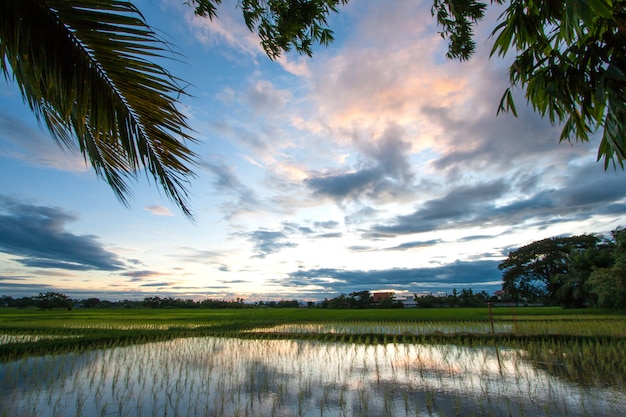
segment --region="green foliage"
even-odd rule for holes
[[[592,273],[598,268],[606,268],[613,264],[613,255],[614,245],[610,242],[603,242],[596,246],[592,246],[585,250],[572,253],[569,257],[569,273],[552,277],[553,285],[558,287],[555,292],[555,299],[557,303],[565,307],[580,308],[590,304],[595,305],[588,281]]]
[[[433,0],[433,5],[431,9],[432,16],[436,16],[438,24],[444,29],[439,34],[445,39],[449,39],[449,48],[446,55],[450,59],[468,60],[475,51],[476,44],[473,38],[474,34],[473,27],[477,22],[483,18],[486,7],[485,3],[472,0]]]
[[[613,232],[614,245],[613,256],[614,260],[612,266],[595,269],[592,273],[588,283],[589,291],[597,297],[597,306],[605,308],[611,308],[626,309],[626,229],[619,229]]]
[[[549,300],[554,301],[557,291],[561,283],[554,278],[569,274],[571,269],[570,258],[588,249],[597,247],[598,237],[591,235],[581,235],[570,237],[557,237],[540,240],[510,252],[507,258],[498,265],[499,269],[503,271],[503,290],[516,301],[521,299],[531,302],[541,301],[545,297]]]
[[[414,294],[414,300],[418,303],[417,308],[423,308],[446,307],[485,307],[489,301],[496,301],[495,297],[490,296],[487,292],[483,290],[475,294],[471,288],[463,288],[459,294],[455,287],[451,293],[453,294],[436,296],[432,294],[424,294],[420,295]]]
[[[601,130],[602,136],[598,151],[598,160],[604,160],[605,169],[612,163],[623,168],[626,152],[626,1],[618,0],[567,1],[563,0],[542,1],[526,0],[492,0],[491,4],[508,4],[492,33],[494,40],[491,55],[505,56],[512,50],[516,57],[509,69],[511,87],[505,90],[498,111],[509,111],[517,115],[512,93],[512,88],[519,87],[525,91],[525,97],[535,110],[555,124],[563,124],[560,141],[589,141],[591,134]],[[474,51],[473,28],[484,16],[488,3],[471,0],[433,0],[432,11],[442,29],[442,37],[449,40],[448,58],[468,59]]]
[[[498,266],[503,272],[503,288],[513,300],[539,301],[543,299],[568,307],[597,306],[603,308],[626,309],[626,229],[618,228],[612,232],[612,239],[604,239],[591,235],[584,235],[569,237],[559,237],[540,240],[510,252],[508,258]]]
[[[64,294],[56,292],[47,292],[45,293],[41,293],[37,296],[33,298],[34,302],[39,308],[43,310],[62,309],[71,310],[73,306],[72,300]]]
[[[287,52],[293,49],[299,53],[311,56],[313,44],[329,45],[333,40],[333,33],[328,27],[327,19],[331,12],[337,12],[338,4],[346,4],[349,0],[243,0],[239,2],[246,25],[252,31],[256,31],[261,39],[261,45],[268,56],[272,59],[278,58],[283,52]],[[217,7],[222,0],[189,0],[187,3],[193,6],[197,15],[212,18],[217,17]]]

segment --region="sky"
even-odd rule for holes
[[[526,106],[522,91],[514,90],[518,115],[496,114],[500,99],[507,86],[510,57],[490,58],[491,33],[499,13],[495,8],[477,28],[477,53],[467,62],[450,61],[444,56],[448,45],[439,35],[427,0],[353,0],[328,20],[336,41],[328,47],[316,47],[312,58],[290,53],[273,62],[260,49],[258,38],[246,28],[235,0],[224,0],[215,21],[195,17],[183,0],[134,0],[148,22],[179,54],[162,64],[186,83],[189,95],[180,99],[180,109],[186,116],[198,142],[190,145],[200,158],[189,188],[195,221],[190,221],[145,174],[130,184],[133,192],[129,208],[121,204],[105,181],[98,178],[80,155],[59,148],[30,112],[13,81],[0,80],[0,295],[19,297],[55,290],[75,298],[140,299],[153,296],[200,299],[289,300],[315,301],[357,291],[393,291],[398,296],[449,292],[465,288],[492,293],[502,286],[498,265],[510,251],[542,238],[590,233],[605,234],[626,224],[626,174],[597,162],[598,134],[588,143],[559,143],[560,129]]]

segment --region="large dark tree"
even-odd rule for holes
[[[626,229],[618,229],[612,232],[613,241],[614,245],[612,253],[612,265],[608,267],[594,269],[587,283],[588,291],[596,297],[598,307],[626,309]]]
[[[42,293],[32,299],[40,309],[50,310],[55,309],[65,309],[70,310],[74,307],[71,299],[63,293],[55,292],[48,292]]]
[[[559,237],[549,238],[537,241],[510,252],[505,260],[498,265],[499,269],[503,271],[503,288],[509,296],[516,300],[523,299],[530,301],[534,301],[545,298],[550,301],[556,301],[556,292],[562,285],[562,277],[570,273],[571,267],[570,258],[598,245],[599,238],[592,235],[582,235],[570,237]]]
[[[565,307],[578,308],[598,304],[592,293],[588,282],[592,274],[599,268],[609,268],[614,262],[614,255],[615,247],[614,243],[608,240],[600,239],[597,245],[592,245],[583,251],[577,250],[570,254],[568,258],[569,263],[568,274],[557,275],[552,279],[554,287],[558,287],[555,292],[555,301]]]
[[[373,298],[370,292],[366,290],[364,291],[354,292],[350,293],[350,303],[352,307],[357,308],[368,308],[372,306],[373,302]]]

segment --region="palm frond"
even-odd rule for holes
[[[1,0],[0,5],[0,68],[6,77],[16,81],[26,102],[60,145],[73,149],[77,147],[98,174],[106,179],[120,200],[127,205],[130,191],[126,181],[136,178],[138,169],[145,169],[187,216],[191,217],[186,186],[194,174],[191,168],[196,162],[196,156],[185,143],[193,140],[185,116],[176,108],[177,98],[184,93],[179,80],[155,62],[167,56],[169,46],[153,32],[137,8],[131,2],[118,0]]]

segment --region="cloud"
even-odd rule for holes
[[[244,99],[250,107],[255,115],[265,115],[280,114],[285,107],[287,103],[291,98],[291,94],[289,90],[278,89],[270,81],[264,80],[259,80],[249,88],[245,95]]]
[[[61,149],[49,135],[40,130],[33,128],[22,120],[0,112],[0,155],[19,160],[30,165],[48,167],[63,171],[84,172],[90,169],[81,155],[73,149]]]
[[[255,192],[241,181],[231,167],[221,162],[202,161],[200,164],[204,169],[213,175],[213,185],[219,191],[221,195],[232,195],[234,199],[223,206],[223,208],[229,218],[241,213],[257,211],[264,206]]]
[[[120,275],[123,276],[132,277],[131,281],[141,281],[145,278],[149,278],[164,275],[160,272],[156,271],[144,270],[139,270],[141,271],[134,270],[136,271],[129,271],[121,273]]]
[[[339,222],[330,220],[331,221],[318,221],[314,222],[314,226],[317,228],[326,229],[335,229],[339,227],[340,223]]]
[[[0,294],[8,296],[17,297],[21,297],[26,296],[25,293],[29,296],[35,295],[41,292],[45,292],[55,290],[54,286],[46,284],[17,283],[11,282],[4,282],[0,279]]]
[[[402,139],[403,130],[391,125],[378,140],[356,139],[355,144],[365,159],[361,162],[359,167],[349,172],[321,173],[312,172],[305,183],[317,196],[326,196],[338,201],[348,200],[358,200],[362,198],[382,202],[398,199],[411,194],[411,186],[415,176],[408,158],[411,148],[410,144]]]
[[[492,291],[501,288],[501,272],[497,269],[498,261],[486,261],[466,262],[458,261],[450,264],[427,268],[371,270],[367,271],[355,270],[332,269],[328,268],[301,270],[290,273],[287,277],[279,281],[280,285],[288,287],[305,288],[316,287],[317,294],[338,294],[359,291],[392,288],[398,291],[419,292],[428,292],[449,291],[453,289],[471,288],[477,291],[485,290]]]
[[[151,205],[153,206],[148,206],[144,207],[144,210],[148,211],[157,216],[173,216],[173,213],[166,207],[159,205]]]
[[[427,201],[417,210],[411,214],[398,216],[388,225],[381,225],[373,227],[372,231],[379,234],[388,235],[419,233],[448,228],[462,227],[464,223],[471,223],[473,219],[478,222],[482,221],[483,211],[491,205],[493,200],[502,197],[507,190],[507,185],[501,180],[481,183],[467,186],[460,186],[450,191],[443,197]]]
[[[171,6],[177,8],[177,13],[180,12],[184,14],[188,27],[193,33],[196,39],[202,44],[209,47],[214,47],[221,44],[226,44],[233,50],[244,54],[249,58],[263,53],[258,35],[247,28],[241,16],[241,10],[229,3],[223,7],[218,7],[218,19],[211,19],[197,16],[193,13],[193,9],[185,5],[183,6],[178,2]]]
[[[418,248],[434,246],[442,242],[442,239],[431,239],[433,240],[423,241],[406,242],[396,246],[384,249],[390,251],[403,251]]]
[[[176,282],[159,282],[155,283],[149,283],[141,284],[141,287],[168,287],[172,286],[176,284]]]
[[[298,246],[294,243],[286,240],[288,236],[284,231],[278,231],[257,230],[248,234],[248,239],[253,243],[257,258],[264,258],[268,255],[278,252],[285,248],[289,248]]]
[[[343,233],[337,232],[335,233],[326,233],[320,234],[315,237],[320,238],[325,238],[323,239],[330,238],[339,238],[343,237]]]
[[[597,215],[624,215],[626,192],[623,183],[626,177],[624,172],[604,172],[599,166],[589,163],[580,167],[574,167],[565,173],[559,173],[562,177],[559,183],[555,182],[551,176],[546,180],[554,183],[550,189],[538,179],[531,191],[526,182],[520,184],[503,179],[457,187],[442,197],[425,201],[413,214],[397,216],[387,224],[374,226],[370,232],[389,236],[433,231],[437,230],[492,226],[509,226],[517,224],[547,224],[567,221],[588,219]]]
[[[0,251],[16,256],[16,261],[28,267],[55,268],[86,271],[91,270],[116,271],[124,269],[124,262],[116,254],[105,249],[94,235],[79,235],[68,232],[65,228],[67,223],[77,220],[74,216],[59,208],[39,206],[21,202],[7,196],[0,196]]]

